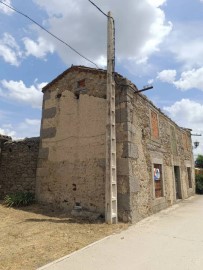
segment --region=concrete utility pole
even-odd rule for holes
[[[118,219],[117,214],[117,180],[116,157],[116,137],[115,114],[115,84],[114,77],[115,55],[115,40],[114,21],[111,12],[108,12],[108,26],[107,49],[107,112],[106,135],[106,172],[105,209],[105,221],[109,224],[117,223]]]

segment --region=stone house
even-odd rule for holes
[[[105,137],[106,129],[106,71],[79,66],[72,66],[43,88],[43,103],[39,153],[36,184],[36,196],[38,201],[48,203],[64,209],[71,210],[77,207],[104,215],[105,211],[105,149],[106,141]],[[142,93],[136,93],[137,89],[135,85],[120,75],[116,73],[116,131],[117,163],[117,187],[118,215],[120,220],[134,222],[171,205],[194,194],[195,190],[194,175],[194,166],[190,130],[180,127],[165,115],[157,108]]]

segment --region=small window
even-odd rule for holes
[[[155,196],[156,198],[163,197],[163,184],[162,169],[162,165],[160,164],[154,164],[154,180]]]
[[[187,172],[188,180],[188,184],[189,188],[192,188],[192,182],[191,171],[191,167],[187,167]]]
[[[153,111],[151,111],[151,133],[153,138],[158,139],[159,137],[159,130],[158,121],[158,117],[157,113],[156,113]]]
[[[85,79],[81,80],[77,82],[77,87],[80,88],[84,88],[85,86]]]
[[[181,184],[180,171],[180,167],[178,166],[174,166],[174,172],[175,184],[175,188],[176,200],[181,199],[182,199]]]

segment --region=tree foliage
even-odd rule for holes
[[[198,155],[198,156],[195,162],[195,167],[202,168],[203,168],[203,155]]]
[[[203,175],[200,174],[195,176],[196,184],[196,193],[199,194],[203,194]]]

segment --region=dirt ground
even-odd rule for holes
[[[116,233],[128,227],[128,225],[121,223],[114,225],[107,225],[101,221],[91,221],[79,218],[74,218],[65,213],[48,209],[44,206],[35,205],[16,209],[4,207],[0,201],[0,270],[28,270],[35,269],[81,248],[93,242],[111,234]]]

